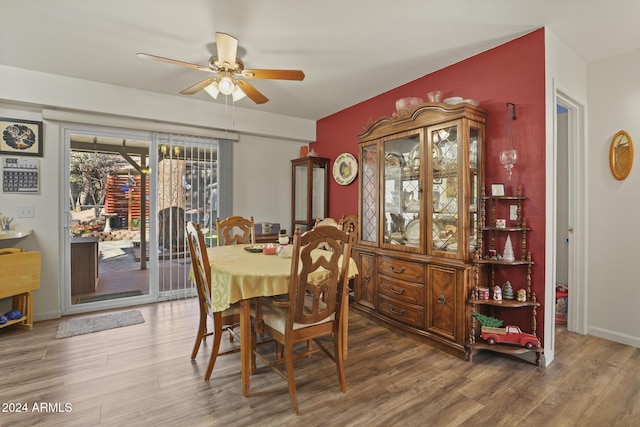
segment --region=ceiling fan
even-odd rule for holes
[[[138,57],[152,59],[163,62],[182,66],[207,72],[218,74],[218,77],[209,77],[179,92],[185,95],[192,95],[203,89],[209,93],[213,98],[217,98],[218,94],[232,95],[234,101],[241,99],[246,95],[257,104],[267,103],[268,99],[252,85],[248,82],[238,78],[253,79],[294,80],[302,81],[305,76],[302,70],[252,69],[245,69],[242,61],[236,57],[238,45],[237,39],[225,33],[216,32],[217,57],[211,57],[207,66],[195,64],[144,53],[137,53]]]

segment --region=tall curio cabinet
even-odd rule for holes
[[[329,167],[330,159],[326,158],[311,156],[295,159],[291,161],[292,167],[292,212],[291,216],[292,220],[292,226],[289,233],[293,234],[296,227],[299,227],[302,233],[313,228],[316,219],[322,219],[328,217],[329,205]]]
[[[486,111],[467,103],[449,106],[441,103],[422,103],[409,112],[403,111],[381,118],[369,125],[359,137],[360,151],[359,209],[360,233],[353,252],[360,272],[356,279],[354,309],[394,329],[415,335],[448,352],[464,358],[468,323],[467,299],[473,283],[472,264],[477,249],[479,192],[483,179],[484,134]]]

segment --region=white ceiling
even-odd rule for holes
[[[225,32],[239,39],[239,56],[248,68],[302,69],[307,76],[303,82],[252,80],[252,84],[271,101],[258,106],[245,98],[235,106],[316,120],[541,27],[546,26],[588,63],[640,48],[640,0],[266,0],[0,0],[0,64],[178,96],[178,92],[211,75],[204,72],[136,57],[137,51],[204,65],[215,52],[214,32]],[[224,96],[214,100],[202,91],[193,97],[211,102],[225,103]]]

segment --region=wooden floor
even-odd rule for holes
[[[333,364],[322,354],[298,361],[296,369],[300,415],[293,415],[285,381],[260,364],[252,379],[250,397],[241,397],[238,353],[219,358],[210,381],[203,380],[208,355],[202,348],[195,362],[189,359],[197,324],[196,303],[191,299],[139,307],[146,320],[144,324],[63,339],[54,338],[60,321],[37,322],[32,332],[9,328],[0,331],[0,426],[11,426],[298,426],[640,426],[640,350],[594,337],[577,335],[558,329],[556,360],[546,369],[498,354],[481,352],[469,363],[407,338],[399,336],[354,313],[350,315],[349,358],[346,362],[347,394],[341,394]],[[59,412],[36,412],[42,403]],[[16,404],[26,405],[26,412],[16,413]]]

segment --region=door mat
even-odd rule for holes
[[[57,331],[56,338],[63,338],[92,333],[111,329],[140,324],[145,322],[144,318],[139,310],[130,310],[132,311],[121,312],[92,317],[76,318],[60,323]]]
[[[137,289],[137,290],[124,291],[112,293],[80,297],[77,300],[77,304],[87,303],[114,299],[123,298],[142,295],[143,294],[141,290]]]

